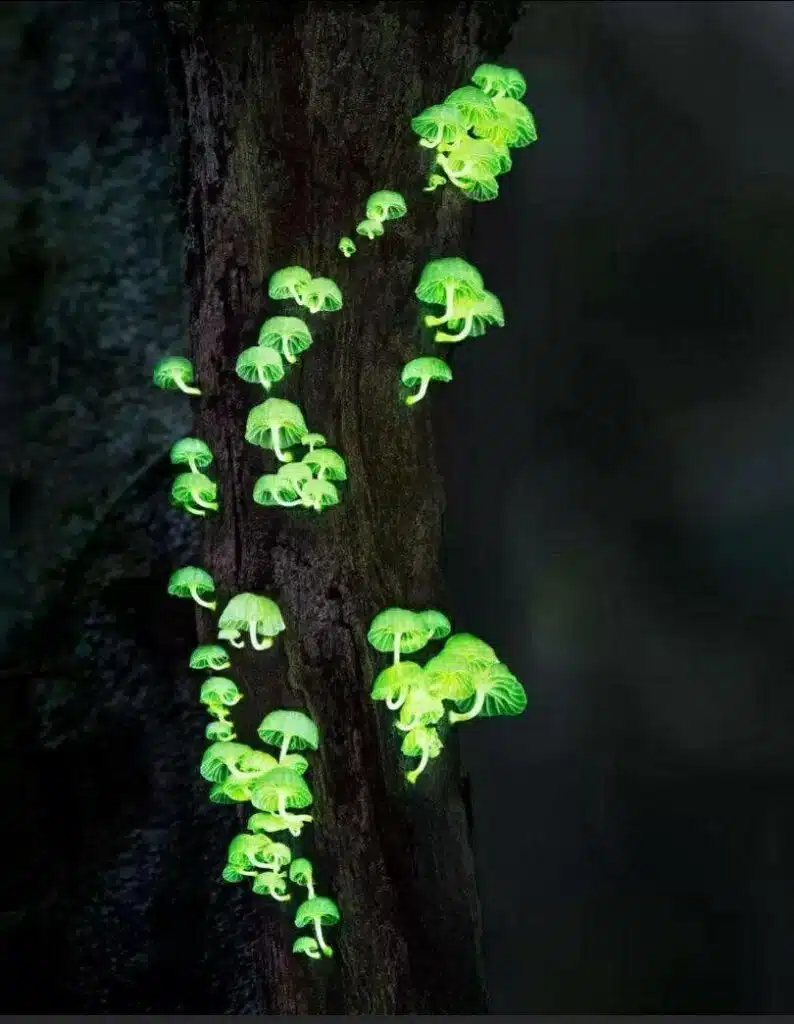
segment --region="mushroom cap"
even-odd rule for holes
[[[419,614],[409,610],[395,607],[386,609],[376,615],[371,624],[367,636],[368,642],[376,649],[385,653],[393,651],[395,635],[400,634],[400,651],[404,653],[412,653],[423,648],[429,640],[429,633]]]
[[[326,439],[324,435],[314,432],[309,432],[302,437],[302,444],[316,448],[326,446]]]
[[[290,737],[288,750],[317,749],[319,745],[319,732],[315,723],[305,714],[299,710],[287,709],[280,709],[271,712],[264,717],[256,731],[262,742],[275,746],[281,746],[286,736]]]
[[[409,690],[405,700],[400,709],[398,720],[401,725],[412,727],[433,725],[441,720],[445,713],[444,705],[441,699],[431,694],[423,687],[416,687]]]
[[[493,648],[477,637],[469,633],[454,633],[447,639],[440,653],[444,655],[451,654],[465,661],[470,669],[484,668],[490,665],[497,664],[499,660]]]
[[[165,389],[172,389],[177,388],[176,380],[180,380],[184,384],[190,385],[194,377],[194,370],[190,360],[182,356],[165,356],[157,362],[153,369],[153,382],[158,386]]]
[[[281,355],[276,349],[259,345],[244,349],[238,356],[235,369],[238,376],[245,381],[253,383],[260,383],[260,373],[268,382],[275,382],[281,380],[285,373]]]
[[[428,380],[434,380],[448,382],[452,380],[452,371],[446,362],[440,358],[428,356],[422,356],[409,361],[403,368],[401,378],[402,383],[407,387]]]
[[[370,239],[384,235],[385,231],[381,222],[377,220],[368,218],[361,221],[356,227],[356,233]]]
[[[234,726],[232,722],[227,720],[212,721],[205,727],[204,737],[212,742],[228,742],[233,741],[236,735]]]
[[[471,667],[464,659],[443,651],[426,662],[424,668],[427,678],[428,691],[440,699],[456,701],[464,700],[472,696],[475,690]]]
[[[257,479],[254,486],[252,497],[257,504],[268,506],[279,505],[278,497],[291,500],[297,497],[297,493],[289,482],[278,474],[265,474]]]
[[[339,251],[347,257],[349,257],[358,250],[353,239],[347,236],[344,236],[339,239],[338,246]]]
[[[234,629],[242,632],[249,629],[254,623],[258,633],[265,636],[273,637],[285,629],[285,625],[280,610],[275,602],[269,598],[251,593],[242,593],[231,598],[218,620],[218,628],[223,629]]]
[[[435,609],[427,609],[418,613],[424,624],[429,630],[431,634],[431,639],[442,639],[448,636],[451,632],[451,624],[449,618],[443,613]]]
[[[312,337],[310,329],[304,321],[298,317],[282,316],[276,316],[267,319],[263,324],[258,335],[257,344],[261,347],[280,350],[285,341],[293,354],[307,349],[312,343]]]
[[[180,504],[188,503],[196,497],[211,501],[217,497],[217,484],[202,473],[189,472],[177,475],[172,484],[171,491],[172,498]]]
[[[185,566],[175,571],[170,578],[168,586],[168,592],[171,596],[184,597],[191,597],[190,590],[192,586],[200,594],[207,593],[215,590],[215,584],[211,575],[201,568],[193,566]]]
[[[324,471],[324,478],[333,481],[345,481],[347,477],[345,460],[339,453],[330,448],[321,448],[314,451],[307,452],[301,462],[310,469],[310,473]]]
[[[406,733],[401,746],[401,752],[407,756],[421,756],[425,751],[431,759],[438,756],[443,748],[443,744],[435,729],[428,726],[419,726]]]
[[[205,468],[213,462],[213,455],[207,444],[200,439],[193,437],[185,437],[175,442],[170,449],[170,460],[173,465],[187,464],[191,461],[200,468]]]
[[[231,768],[237,764],[242,756],[250,751],[250,747],[245,744],[233,742],[216,742],[205,751],[200,764],[200,775],[208,781],[217,783],[225,781],[231,774]]]
[[[472,675],[476,692],[486,692],[480,713],[480,717],[505,716],[515,716],[521,714],[527,706],[527,695],[522,685],[504,664],[498,663],[478,670]],[[466,712],[471,708],[474,697],[457,703],[460,711]]]
[[[307,887],[307,883],[313,883],[313,868],[311,862],[305,858],[297,858],[291,862],[289,869],[289,877],[292,882],[302,886]]]
[[[474,180],[480,180],[488,176],[494,176],[500,173],[504,163],[504,158],[499,149],[485,137],[473,138],[468,136],[459,142],[447,157],[448,166],[454,171],[463,172],[467,178]]]
[[[411,661],[402,661],[383,670],[374,679],[371,694],[372,700],[382,700],[393,699],[402,693],[418,687],[424,687],[427,683],[423,667]]]
[[[245,439],[250,443],[268,449],[274,449],[271,430],[278,430],[282,446],[300,443],[307,432],[306,425],[300,407],[284,399],[270,398],[264,402],[255,406],[250,410],[246,424]]]
[[[477,269],[466,261],[458,257],[448,257],[429,261],[421,273],[419,282],[415,290],[415,295],[420,301],[442,305],[446,305],[446,290],[449,285],[453,287],[456,298],[468,297],[482,292],[484,285],[482,277]]]
[[[466,133],[467,129],[466,119],[456,106],[443,104],[429,106],[411,120],[411,127],[414,132],[424,138],[435,137],[441,128],[441,144],[451,144]]]
[[[247,796],[239,800],[229,795],[226,791],[225,781],[213,784],[208,794],[210,802],[217,804],[221,804],[226,805],[247,800]]]
[[[500,141],[510,148],[519,148],[529,145],[537,140],[537,130],[533,114],[530,109],[516,98],[505,97],[492,100],[497,114],[496,121],[482,129],[483,137],[496,141]]]
[[[319,311],[335,311],[341,308],[343,304],[342,294],[336,283],[328,278],[319,277],[312,279],[310,283],[306,288],[302,296],[306,303],[310,305],[320,301]]]
[[[305,457],[301,462],[290,463],[281,465],[276,475],[280,486],[289,488],[293,493],[298,493],[305,483],[311,479],[312,475],[312,471]]]
[[[470,336],[481,336],[489,326],[504,326],[504,315],[501,303],[497,296],[490,292],[484,290],[481,295],[471,298],[464,298],[459,303],[456,299],[454,306],[454,316],[450,319],[448,326],[450,331],[458,331],[462,326],[466,315],[471,314],[472,322],[469,332]]]
[[[292,951],[295,953],[303,953],[313,959],[320,959],[321,955],[319,950],[319,946],[315,938],[310,936],[299,936],[293,943]]]
[[[305,485],[302,490],[302,494],[308,505],[315,505],[319,504],[320,508],[330,507],[339,503],[339,491],[331,480],[325,479],[312,478]]]
[[[305,901],[298,907],[295,918],[295,926],[301,928],[313,923],[315,920],[319,920],[321,924],[327,926],[336,924],[340,919],[339,909],[333,901],[326,897],[316,896]]]
[[[250,775],[264,775],[278,766],[278,761],[270,753],[263,751],[254,749],[250,749],[242,754],[236,764],[237,771]]]
[[[230,667],[231,663],[227,651],[220,645],[211,644],[197,646],[192,653],[189,662],[189,667],[193,669],[210,669],[214,671],[222,671]]]
[[[289,266],[277,271],[272,275],[269,281],[268,294],[270,298],[276,300],[292,298],[290,289],[294,289],[300,296],[303,288],[311,282],[311,275],[308,270],[300,266]]]
[[[287,885],[285,877],[277,871],[261,872],[255,878],[252,887],[253,892],[260,895],[269,895],[274,892],[281,896],[286,893]]]
[[[280,794],[284,796],[284,803],[287,808],[298,809],[310,806],[314,799],[305,781],[299,774],[288,768],[278,767],[257,780],[252,788],[250,797],[252,805],[259,810],[274,812],[278,811]]]
[[[222,676],[211,676],[202,683],[199,700],[204,705],[220,704],[227,707],[235,705],[244,698],[238,687],[232,680]]]
[[[478,66],[472,74],[472,82],[490,97],[499,90],[513,99],[519,99],[526,93],[526,82],[523,75],[516,69],[488,63],[484,63]]]
[[[493,101],[480,89],[475,86],[463,86],[453,91],[444,101],[444,105],[453,106],[459,109],[465,120],[467,128],[481,128],[496,120],[497,116]]]
[[[281,765],[291,769],[300,775],[304,775],[307,771],[309,767],[309,763],[306,758],[299,754],[295,753],[288,753],[281,758]]]
[[[265,863],[261,856],[272,842],[265,834],[259,834],[241,833],[234,837],[230,842],[227,853],[227,862],[229,866],[238,870],[246,870],[251,866]]]
[[[264,859],[268,866],[275,867],[279,869],[290,863],[292,856],[292,852],[289,846],[283,843],[271,840],[267,839],[268,844],[264,851]],[[267,837],[260,833],[263,839]]]
[[[405,215],[407,211],[407,205],[404,197],[401,193],[391,190],[378,190],[369,197],[366,204],[366,218],[380,222],[397,219]]]
[[[258,811],[250,816],[247,823],[247,829],[252,832],[274,833],[286,830],[288,826],[279,815],[266,812]]]

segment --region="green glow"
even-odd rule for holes
[[[256,480],[253,492],[253,500],[258,504],[265,506],[295,507],[303,504],[300,497],[291,485],[277,474],[266,474]]]
[[[419,727],[406,734],[401,747],[402,753],[409,757],[420,757],[419,761],[415,768],[406,772],[405,778],[410,784],[414,784],[419,776],[425,769],[429,761],[439,756],[443,747],[443,743],[435,730],[429,727]]]
[[[268,294],[271,299],[278,300],[286,300],[291,299],[299,305],[304,305],[303,296],[311,281],[311,274],[305,268],[298,266],[289,266],[274,273],[269,280]]]
[[[431,639],[443,639],[449,636],[451,632],[451,623],[448,617],[441,612],[435,609],[428,609],[418,613],[425,627],[429,630]]]
[[[512,716],[521,714],[527,706],[527,696],[520,683],[505,665],[498,664],[475,670],[472,675],[475,692],[473,698],[460,702],[461,712],[449,711],[448,718],[451,724],[467,721],[479,715],[484,717],[495,716]]]
[[[455,106],[440,104],[427,108],[411,120],[411,126],[413,131],[420,136],[419,145],[425,148],[435,148],[443,144],[452,144],[465,135],[467,130],[466,120],[461,111]]]
[[[454,656],[463,660],[472,668],[486,668],[499,662],[498,657],[493,649],[479,638],[469,633],[457,633],[452,635],[446,640],[441,654]]]
[[[273,350],[291,365],[296,363],[296,357],[312,345],[313,339],[310,330],[303,320],[296,317],[276,316],[266,320],[259,331],[257,345],[267,350]]]
[[[289,870],[289,879],[295,884],[303,887],[307,889],[309,899],[313,899],[315,896],[313,869],[311,862],[305,858],[297,858],[290,863]]]
[[[279,902],[285,902],[290,900],[291,896],[287,891],[287,886],[285,876],[277,872],[265,872],[257,875],[252,886],[252,891],[257,894],[268,896]]]
[[[302,491],[303,504],[317,512],[339,503],[339,496],[338,491],[334,484],[328,480],[316,478],[307,482]]]
[[[311,815],[292,814],[291,810],[307,808],[313,801],[312,795],[303,777],[289,768],[277,767],[258,780],[251,792],[250,800],[255,808],[277,815],[288,825],[313,821]]]
[[[485,201],[495,198],[498,194],[498,184],[495,179],[504,165],[504,157],[492,143],[485,139],[467,137],[459,143],[447,154],[439,153],[436,162],[445,172],[451,182],[466,193],[468,197],[480,201]]]
[[[518,100],[526,93],[526,82],[522,74],[516,69],[493,64],[485,63],[476,68],[472,76],[472,82],[491,98],[498,98],[509,97]]]
[[[426,684],[425,675],[422,667],[411,661],[400,661],[381,671],[374,680],[371,694],[372,700],[383,700],[390,711],[399,710],[413,689],[422,689]]]
[[[309,476],[313,473],[317,474],[318,479],[327,479],[333,481],[343,481],[347,479],[346,465],[342,455],[330,448],[322,448],[317,451],[310,451],[303,457],[302,464],[309,468]]]
[[[318,945],[323,954],[327,957],[333,956],[333,949],[325,943],[322,928],[337,924],[340,919],[338,907],[333,901],[325,897],[315,897],[307,900],[299,906],[295,919],[296,927],[301,928],[311,925],[314,929],[315,937]]]
[[[210,722],[205,729],[205,738],[214,742],[227,742],[232,741],[236,738],[236,734],[233,722],[226,720]]]
[[[301,443],[308,446],[310,451],[312,451],[316,448],[325,446],[326,442],[326,438],[320,433],[306,433],[302,439]]]
[[[423,192],[433,192],[439,187],[445,185],[447,182],[447,178],[443,175],[436,173],[431,173],[428,179],[427,186],[423,188]]]
[[[228,707],[234,706],[244,697],[234,682],[226,677],[218,676],[211,676],[202,684],[200,692],[200,703],[210,706],[218,704]]]
[[[274,349],[258,345],[243,350],[238,357],[236,364],[236,373],[242,379],[247,382],[260,384],[266,391],[270,390],[274,382],[281,380],[285,373],[281,355]]]
[[[234,742],[214,743],[204,753],[200,766],[200,774],[207,782],[222,783],[237,771],[237,765],[241,757],[251,749],[245,744]]]
[[[217,494],[217,485],[203,474],[194,472],[180,474],[176,477],[171,488],[171,499],[176,506],[191,514],[199,516],[205,516],[207,511],[215,511],[219,508],[216,500]]]
[[[361,235],[371,240],[377,237],[383,236],[385,232],[383,226],[379,221],[372,219],[365,219],[356,226],[356,232]]]
[[[153,381],[155,385],[165,390],[179,390],[188,395],[201,395],[200,389],[192,386],[194,379],[194,372],[191,362],[186,358],[178,356],[167,356],[158,361],[153,370]]]
[[[493,101],[480,89],[474,86],[464,86],[453,91],[444,102],[444,106],[453,106],[460,111],[467,129],[483,130],[497,120],[497,113]]]
[[[227,652],[221,645],[200,645],[192,652],[189,663],[189,667],[196,670],[207,669],[217,672],[226,670],[232,666]]]
[[[237,595],[230,600],[218,620],[218,627],[222,630],[235,630],[242,634],[247,631],[251,647],[258,652],[267,649],[273,645],[273,638],[286,628],[280,611],[276,603],[267,597],[250,593],[243,593]]]
[[[489,326],[504,326],[504,317],[501,301],[492,293],[484,290],[481,295],[461,300],[455,304],[454,317],[447,324],[452,329],[456,328],[455,333],[435,332],[435,342],[459,342],[470,336],[481,336]]]
[[[321,959],[321,955],[319,951],[319,946],[317,942],[314,938],[307,936],[299,936],[293,944],[292,951],[295,953],[302,953],[312,959]]]
[[[265,834],[257,834],[243,833],[234,837],[229,846],[227,854],[227,862],[228,866],[240,873],[246,873],[252,870],[263,870],[268,868],[270,864],[267,854],[273,843]]]
[[[438,699],[454,701],[464,701],[473,696],[475,688],[472,676],[473,669],[464,658],[443,651],[424,665],[428,692]]]
[[[300,495],[305,485],[312,477],[312,470],[305,458],[300,462],[282,465],[276,475],[279,479],[282,485]]]
[[[256,732],[263,743],[279,747],[279,762],[283,762],[289,752],[308,749],[317,750],[319,745],[319,734],[316,724],[303,712],[291,709],[281,709],[269,713],[261,722]]]
[[[452,371],[446,362],[439,358],[424,356],[411,360],[404,366],[401,376],[402,383],[407,387],[419,385],[419,391],[405,398],[405,404],[411,405],[420,401],[426,395],[430,381],[448,382],[452,380]]]
[[[218,630],[218,639],[226,641],[232,646],[238,649],[244,648],[244,643],[240,638],[241,631],[235,629],[227,628]]]
[[[393,607],[378,613],[372,621],[367,637],[369,644],[379,651],[393,654],[393,662],[396,666],[402,653],[413,653],[423,648],[430,638],[427,628],[418,613],[401,608]]]
[[[349,258],[357,251],[357,248],[354,241],[348,236],[343,236],[339,241],[338,248],[344,257]]]
[[[301,833],[302,829],[302,822],[294,823],[286,822],[276,814],[258,811],[251,815],[248,821],[247,826],[248,830],[254,832],[262,832],[270,834],[287,831],[294,837],[298,837]]]
[[[436,326],[447,321],[454,313],[455,304],[482,294],[484,287],[483,279],[475,267],[459,257],[450,257],[430,261],[424,268],[415,291],[416,296],[421,302],[446,306],[441,317],[425,316],[426,326]]]
[[[311,314],[316,314],[320,312],[330,312],[339,310],[344,305],[341,291],[333,280],[321,277],[312,279],[304,292],[304,303]]]
[[[213,594],[215,590],[215,584],[213,578],[203,569],[193,566],[186,566],[175,571],[171,576],[168,586],[168,595],[183,598],[191,598],[202,607],[212,610],[216,609],[216,601],[205,601],[201,595]]]
[[[532,112],[527,106],[515,99],[507,97],[493,99],[497,120],[480,130],[475,130],[475,134],[494,143],[499,143],[509,148],[522,148],[537,141],[537,129]]]
[[[282,399],[270,398],[263,403],[255,406],[250,410],[246,425],[245,438],[249,443],[272,450],[280,462],[291,462],[293,457],[290,453],[283,450],[300,443],[308,431],[301,411],[298,406]]]
[[[204,441],[193,437],[180,438],[170,449],[170,462],[175,465],[187,465],[192,473],[197,473],[201,470],[207,468],[213,461],[213,454]]]
[[[410,732],[420,727],[434,725],[443,718],[445,711],[444,705],[442,701],[428,692],[424,687],[416,687],[409,690],[401,707],[399,716],[395,724],[397,729],[404,732]]]
[[[366,202],[366,216],[368,220],[379,222],[394,220],[403,217],[407,212],[407,205],[404,197],[401,193],[390,190],[379,190],[372,194]]]

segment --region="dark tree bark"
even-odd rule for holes
[[[301,707],[320,725],[322,742],[310,774],[316,804],[309,838],[320,891],[338,901],[343,922],[329,935],[337,953],[331,962],[307,962],[290,952],[295,933],[290,914],[259,897],[262,1000],[267,1013],[485,1013],[478,900],[467,812],[454,737],[414,788],[408,786],[390,718],[368,698],[371,680],[384,662],[366,643],[367,624],[384,606],[433,607],[443,601],[439,568],[443,502],[428,401],[412,408],[399,403],[399,369],[420,347],[418,308],[412,293],[422,265],[432,256],[462,254],[467,206],[457,194],[421,192],[427,161],[410,130],[409,117],[466,81],[477,62],[500,54],[519,9],[516,3],[436,3],[167,3],[159,10],[170,39],[171,79],[183,124],[191,352],[204,395],[197,403],[196,431],[214,451],[222,510],[206,527],[205,564],[218,585],[220,607],[234,592],[255,591],[277,599],[288,627],[272,651],[239,653],[232,672],[248,698],[235,708],[240,738],[255,744],[257,721],[273,707]],[[261,398],[233,372],[237,354],[252,343],[265,316],[293,311],[267,300],[267,280],[274,270],[295,263],[337,281],[346,299],[342,311],[311,318],[315,342],[274,393],[300,404],[310,430],[322,432],[347,461],[349,477],[339,506],[319,515],[257,507],[251,497],[254,480],[274,461],[243,441],[246,412]],[[409,215],[347,262],[335,249],[340,235],[353,233],[368,194],[381,187],[401,190],[409,200]],[[205,642],[213,636],[214,618],[201,612],[198,632]]]

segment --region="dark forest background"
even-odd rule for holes
[[[541,140],[518,157],[497,201],[476,208],[470,255],[505,306],[507,326],[459,347],[453,384],[433,394],[448,494],[444,558],[455,626],[485,637],[524,682],[531,702],[523,719],[476,722],[465,733],[493,1012],[785,1013],[794,1010],[794,457],[794,3],[532,2],[504,59],[524,72]],[[4,764],[4,870],[0,876],[2,1010],[24,1012],[256,1013],[256,992],[248,949],[251,895],[216,881],[231,827],[225,809],[210,806],[197,772],[204,720],[184,665],[196,632],[191,609],[162,601],[168,574],[195,549],[197,530],[168,507],[168,446],[188,425],[189,409],[149,386],[149,368],[162,352],[181,349],[185,322],[180,235],[172,202],[173,164],[154,32],[141,3],[79,1],[1,5],[0,286],[4,334],[0,444],[7,515],[0,589],[0,742]]]

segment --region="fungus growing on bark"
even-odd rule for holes
[[[245,438],[249,443],[272,450],[279,462],[290,462],[294,458],[289,452],[283,450],[300,443],[308,431],[301,411],[297,405],[282,399],[270,398],[250,410],[246,423]]]
[[[267,391],[271,390],[273,384],[283,378],[285,373],[281,355],[273,348],[256,345],[243,350],[239,355],[235,367],[237,375],[246,382],[259,384]]]
[[[448,382],[452,380],[452,371],[446,362],[438,357],[422,356],[409,361],[403,368],[401,376],[401,383],[407,387],[414,387],[419,385],[419,389],[416,393],[405,398],[405,404],[410,405],[419,402],[426,394],[431,381]]]
[[[203,517],[209,511],[214,511],[218,510],[217,497],[217,487],[216,483],[203,474],[196,472],[178,474],[173,482],[170,494],[173,504],[190,514]]]
[[[185,437],[174,443],[170,450],[170,460],[173,465],[187,465],[191,473],[198,473],[209,466],[213,461],[213,454],[205,442],[200,439],[192,437]]]
[[[200,389],[192,386],[194,379],[194,372],[192,364],[187,358],[179,356],[166,356],[158,361],[153,370],[153,381],[155,385],[165,390],[179,390],[188,395],[195,396],[202,394]]]
[[[240,634],[247,633],[253,650],[262,651],[272,647],[275,636],[286,628],[278,605],[270,598],[250,593],[242,593],[232,597],[218,619],[219,630],[231,630]]]
[[[266,320],[260,329],[257,342],[258,346],[268,350],[276,351],[288,364],[295,364],[297,355],[309,348],[313,341],[310,329],[301,318],[284,316],[276,316]]]
[[[311,280],[311,274],[305,268],[298,266],[289,266],[274,273],[270,278],[268,292],[270,298],[276,300],[286,300],[291,299],[299,305],[304,305],[303,295]]]
[[[184,598],[190,598],[202,607],[212,610],[216,609],[216,602],[204,600],[201,595],[213,594],[215,590],[215,584],[211,575],[201,568],[193,566],[186,566],[175,571],[171,576],[168,586],[168,595]]]

